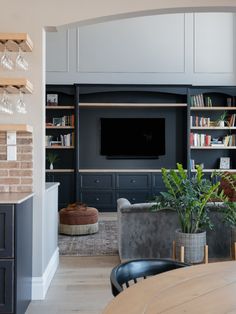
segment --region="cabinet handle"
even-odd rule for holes
[[[130,183],[131,182],[132,183],[136,183],[136,180],[135,179],[131,179]]]
[[[101,181],[98,179],[97,179],[93,182],[98,183]]]
[[[96,201],[99,201],[101,199],[98,197],[97,196]]]

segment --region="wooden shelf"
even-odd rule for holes
[[[214,149],[236,149],[236,146],[223,146],[219,147],[213,146],[192,146],[189,148],[194,149],[209,149],[207,150],[211,149],[209,150]]]
[[[2,93],[5,91],[10,94],[18,94],[19,92],[31,94],[33,91],[33,86],[31,82],[24,78],[0,78],[0,93]]]
[[[74,129],[74,127],[70,126],[46,126],[46,129]]]
[[[8,51],[13,52],[17,52],[19,51],[19,47],[22,51],[27,52],[31,52],[33,49],[33,43],[28,34],[26,33],[0,33],[0,51],[4,51],[5,47]]]
[[[49,149],[73,149],[76,147],[72,146],[47,146],[44,148]]]
[[[27,132],[32,133],[33,131],[33,127],[29,125],[23,124],[1,124],[0,127],[0,131],[12,131],[23,132]]]
[[[49,169],[46,169],[46,173],[73,173],[74,171],[74,169],[51,169],[53,170]]]
[[[236,127],[191,127],[191,130],[236,130]]]
[[[46,106],[46,109],[49,110],[56,110],[54,109],[58,110],[62,110],[61,109],[63,110],[70,109],[75,109],[75,106]]]
[[[226,110],[224,111],[232,110],[236,110],[236,107],[227,107],[222,106],[220,107],[190,107],[190,110],[194,111],[198,111],[198,110],[202,111],[203,110],[209,111],[213,110],[211,111],[218,110]]]
[[[90,108],[106,108],[104,107],[113,108],[149,108],[158,108],[156,107],[162,108],[169,107],[167,108],[174,107],[176,108],[181,107],[187,107],[187,104],[185,103],[79,103],[79,107],[81,108],[85,107]]]
[[[88,168],[90,169],[79,169],[79,172],[82,173],[91,173],[95,172],[102,173],[116,172],[133,173],[146,173],[144,172],[151,173],[161,173],[161,169],[116,169],[118,168],[112,169],[94,169]],[[178,170],[176,169],[172,169],[176,171]],[[169,168],[168,170],[170,170]]]

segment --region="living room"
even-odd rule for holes
[[[224,86],[235,86],[234,55],[234,13],[234,8],[231,3],[218,4],[218,7],[207,8],[207,12],[224,12],[222,13],[212,13],[212,19],[201,13],[195,15],[191,12],[197,11],[201,12],[206,4],[198,3],[200,9],[182,9],[183,4],[179,3],[178,8],[172,9],[169,4],[170,12],[176,14],[160,15],[159,21],[155,20],[156,13],[168,13],[163,9],[168,6],[154,3],[132,4],[131,8],[127,8],[125,3],[116,8],[106,3],[97,5],[89,3],[83,4],[81,11],[78,1],[68,9],[66,3],[60,6],[63,14],[55,14],[55,5],[42,2],[41,7],[32,8],[24,0],[22,4],[28,9],[25,13],[30,17],[27,22],[17,3],[13,7],[6,5],[6,14],[1,21],[1,29],[6,32],[13,32],[20,31],[29,33],[35,45],[32,54],[27,55],[30,65],[30,69],[27,73],[27,77],[33,82],[34,88],[32,95],[26,95],[25,99],[28,105],[28,111],[26,115],[15,114],[11,116],[5,115],[1,117],[1,123],[27,124],[30,120],[33,127],[33,139],[34,163],[33,174],[34,178],[33,237],[33,277],[43,283],[46,266],[43,258],[46,238],[43,236],[45,223],[45,172],[41,170],[46,168],[44,151],[45,119],[45,104],[46,85],[72,84],[89,84],[144,85],[184,85],[186,90],[184,103],[188,103],[188,90],[192,85],[222,87],[221,91],[224,92]],[[160,167],[151,159],[147,162],[137,167],[130,167],[131,161],[120,160],[118,168],[113,158],[107,161],[111,164],[105,166],[100,164],[97,158],[95,165],[86,164],[89,152],[83,149],[80,164],[85,171],[99,168],[104,169],[151,169],[155,176],[155,169]],[[114,41],[111,51],[106,42],[97,46],[101,49],[96,53],[96,33],[101,42],[107,38]],[[188,155],[187,148],[183,156],[172,159],[171,166],[178,160],[187,166]],[[45,26],[49,31],[60,25],[57,39],[53,40],[54,33],[47,35],[43,32]],[[133,44],[129,44],[131,29],[139,26],[138,37],[133,39]],[[47,49],[53,49],[52,45],[55,44],[55,49],[46,60],[50,64],[45,65],[45,43]],[[171,114],[178,110],[172,108],[164,118],[171,126]],[[148,39],[145,32],[140,41],[141,30],[146,27],[151,37]],[[153,42],[153,35],[157,35],[153,52],[147,42]],[[119,44],[125,45],[127,49],[122,56],[118,48]],[[76,41],[77,39],[81,45],[79,49],[80,57],[78,66]],[[117,21],[104,23],[111,15],[117,16]],[[134,22],[142,15],[152,15],[146,18],[140,17],[141,24]],[[76,22],[81,29],[79,40],[75,24]],[[231,162],[234,162],[235,154],[230,151],[229,155]],[[167,31],[163,37],[163,31],[153,32],[154,26],[158,29]],[[120,35],[120,40],[115,41],[111,34]],[[124,118],[127,108],[120,112],[120,118]],[[182,131],[183,135],[180,140],[187,139],[187,132]],[[128,49],[136,46],[140,54]],[[86,116],[86,108],[81,108],[81,115]],[[176,121],[182,126],[180,113]],[[15,75],[11,73],[3,73],[2,77]],[[115,194],[112,204],[115,210],[116,194]],[[159,43],[166,49],[158,51]],[[139,112],[141,117],[145,108],[140,108]],[[71,47],[65,46],[67,39]],[[150,187],[141,190],[146,193]],[[99,58],[97,62],[94,58],[95,54]],[[172,146],[166,141],[167,148]],[[128,115],[132,116],[132,109],[127,109],[131,110]],[[123,19],[130,16],[134,19]],[[86,143],[82,143],[82,147],[86,147]],[[188,110],[183,107],[181,112]],[[196,152],[195,160],[199,158]],[[209,164],[209,168],[216,168]],[[60,66],[58,74],[56,69]],[[184,145],[182,141],[179,148]],[[121,27],[124,22],[126,27]],[[69,25],[69,31],[65,30]],[[90,51],[92,55],[86,55]],[[205,167],[208,161],[206,157]],[[135,163],[139,164],[138,158]],[[114,259],[111,264],[115,265]],[[154,57],[159,53],[158,58]],[[96,27],[95,22],[99,22]],[[90,40],[86,41],[91,35]]]

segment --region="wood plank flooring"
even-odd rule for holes
[[[27,314],[98,314],[102,313],[102,311],[108,303],[113,297],[111,293],[109,278],[111,269],[120,262],[119,257],[117,256],[100,256],[98,257],[60,257],[60,262],[59,267],[53,279],[45,300],[41,301],[32,301],[26,313]]]

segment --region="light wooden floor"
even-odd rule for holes
[[[44,301],[32,301],[26,313],[27,314],[100,314],[106,305],[113,297],[111,293],[109,278],[111,269],[120,262],[119,257],[117,256],[82,257],[62,257],[61,255],[59,267],[53,279],[50,287]],[[117,212],[99,212],[99,219],[106,220],[117,220]]]
[[[106,305],[113,297],[111,293],[109,278],[110,272],[113,267],[120,262],[118,256],[101,256],[97,257],[61,257],[59,267],[49,289],[45,301],[32,301],[26,313],[27,314],[74,314],[78,313],[83,314],[100,314]]]

